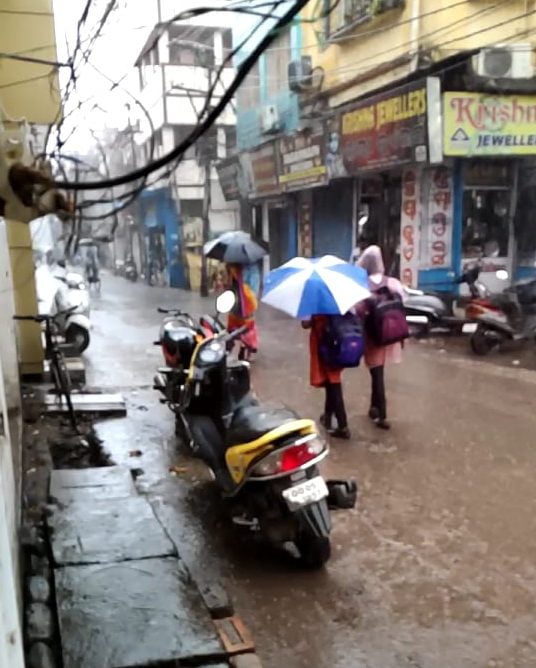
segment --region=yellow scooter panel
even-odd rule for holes
[[[302,435],[313,433],[316,431],[315,421],[308,419],[301,419],[286,423],[266,433],[262,436],[254,441],[244,444],[233,446],[227,450],[225,456],[228,469],[235,483],[240,484],[243,480],[252,461],[258,458],[262,454],[273,450],[273,442],[292,433],[298,433]]]

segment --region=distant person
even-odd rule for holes
[[[327,367],[320,354],[320,346],[328,321],[329,316],[319,315],[313,315],[310,319],[302,322],[302,328],[310,330],[310,384],[314,387],[323,387],[325,391],[325,403],[324,412],[320,418],[320,423],[332,437],[348,440],[351,436],[348,424],[342,389],[342,369],[332,369]],[[334,417],[338,426],[333,426]]]
[[[369,288],[372,294],[372,298],[358,304],[356,310],[365,322],[365,361],[370,371],[372,388],[369,416],[379,428],[389,429],[390,425],[387,419],[387,407],[385,387],[384,370],[386,363],[400,363],[402,355],[402,340],[407,337],[407,325],[402,305],[403,295],[402,285],[397,279],[385,276],[384,264],[381,249],[375,245],[371,245],[360,256],[358,264],[367,271],[369,278]],[[375,303],[382,299],[393,305],[392,320],[389,324],[391,328],[393,338],[401,338],[396,342],[384,345],[378,342],[378,336],[375,336],[370,325],[373,318],[377,326],[380,316],[375,317]]]
[[[235,305],[228,316],[228,330],[231,332],[244,326],[248,327],[247,331],[239,337],[241,346],[238,359],[249,361],[258,350],[259,338],[255,319],[258,303],[255,286],[249,284],[247,279],[255,281],[248,273],[244,265],[236,264],[227,264],[226,267],[228,288],[234,292],[236,299]]]

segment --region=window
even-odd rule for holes
[[[215,29],[197,26],[171,25],[169,31],[169,54],[170,64],[205,67],[214,67],[214,41]]]
[[[223,129],[225,130],[225,156],[231,155],[236,149],[237,138],[236,127],[232,126],[227,126]]]
[[[189,125],[177,125],[173,127],[174,139],[174,146],[178,146],[183,141],[195,130],[195,126]],[[184,154],[183,159],[196,159],[195,145],[193,145],[188,148]]]
[[[488,258],[507,257],[510,228],[510,213],[511,195],[509,185],[504,185],[511,182],[509,165],[507,163],[479,161],[475,161],[466,164],[463,206],[463,257],[468,259],[481,257]]]
[[[344,17],[345,21],[354,23],[370,17],[373,0],[344,0]]]
[[[287,87],[288,69],[288,63],[290,62],[291,54],[290,30],[287,29],[275,40],[272,46],[266,51],[267,65],[267,89],[269,97],[275,96],[278,92]]]
[[[330,13],[324,20],[324,34],[326,39],[330,37],[335,37],[346,32],[350,29],[361,23],[370,19],[374,16],[404,6],[404,0],[342,0],[339,6],[333,11],[329,12],[330,0],[326,0],[324,13]]]
[[[222,31],[223,53],[223,58],[224,60],[231,54],[233,46],[232,41],[232,32],[229,28]],[[233,65],[230,62],[229,65]]]
[[[242,83],[237,92],[237,101],[238,111],[246,111],[258,107],[260,99],[259,76],[259,65],[257,61]]]

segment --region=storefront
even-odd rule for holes
[[[353,233],[358,242],[363,244],[376,243],[382,247],[387,271],[394,275],[400,275],[406,283],[416,286],[420,267],[421,193],[425,190],[421,181],[424,176],[426,166],[441,161],[441,136],[439,132],[440,104],[439,80],[429,77],[347,106],[340,114],[341,150],[345,174],[359,178],[354,218]]]
[[[529,157],[536,155],[536,97],[520,95],[492,95],[469,92],[446,92],[443,97],[444,135],[444,155],[453,160],[455,179],[454,241],[457,259],[457,271],[479,259],[482,263],[481,280],[493,291],[504,290],[504,282],[496,277],[497,270],[505,269],[512,279],[536,276],[536,240],[534,216],[534,158]]]

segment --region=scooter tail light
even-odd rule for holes
[[[251,476],[256,477],[263,477],[274,476],[292,472],[299,469],[308,463],[314,460],[326,451],[326,444],[317,436],[304,442],[299,441],[285,448],[273,452],[266,456],[251,468]]]

